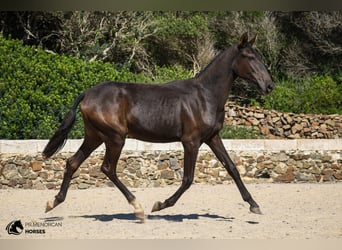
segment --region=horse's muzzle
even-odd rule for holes
[[[266,93],[267,94],[271,93],[275,86],[276,85],[272,82],[271,82],[267,83],[265,94]]]

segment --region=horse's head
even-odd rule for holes
[[[6,228],[6,229],[8,233],[9,234],[20,235],[24,228],[20,220],[16,220],[18,221],[13,221],[8,224]]]
[[[267,94],[271,92],[275,86],[273,82],[269,73],[264,64],[261,60],[260,57],[252,47],[256,39],[257,35],[255,35],[252,39],[248,41],[248,34],[244,33],[240,38],[239,44],[237,45],[238,53],[233,63],[233,70],[236,75],[244,79],[257,85],[260,89],[263,94]]]

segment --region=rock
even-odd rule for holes
[[[332,156],[330,155],[324,154],[321,158],[322,162],[331,162],[332,158]]]
[[[45,190],[46,188],[46,187],[43,182],[42,182],[39,180],[34,180],[36,181],[32,181],[32,185],[34,189],[41,190]]]
[[[215,159],[211,160],[208,162],[208,167],[211,168],[218,168],[219,166],[219,162]],[[233,160],[232,154],[231,157]],[[235,161],[234,159],[233,161]]]
[[[258,156],[256,161],[258,162],[256,163],[261,163],[259,162],[265,161],[265,156],[263,155],[259,156]]]
[[[329,119],[325,121],[325,124],[331,127],[335,127],[335,121],[331,119]]]
[[[159,171],[160,170],[164,170],[169,168],[169,165],[167,161],[160,161],[159,159],[157,167]]]
[[[19,174],[23,177],[27,177],[31,172],[32,171],[28,168],[26,167],[22,167],[18,169]]]
[[[291,126],[289,125],[285,125],[282,127],[286,132],[286,130],[290,130],[291,128]]]
[[[54,183],[47,183],[46,186],[47,189],[55,189],[56,188],[56,184]]]
[[[285,118],[288,124],[291,124],[293,121],[292,117],[289,115],[285,115]]]
[[[300,134],[296,133],[297,134],[291,134],[287,137],[290,139],[300,139],[301,138]]]
[[[133,167],[128,167],[127,166],[126,171],[128,171],[128,173],[135,174],[136,173],[136,169]]]
[[[9,164],[5,165],[5,166],[2,171],[2,175],[8,180],[14,179],[17,178],[21,178],[20,174],[19,176],[18,167],[14,164]]]
[[[281,152],[278,154],[277,155],[275,160],[282,162],[286,162],[289,158],[285,152]]]
[[[262,178],[269,179],[271,177],[267,169],[259,169],[255,172],[254,177],[257,178]]]
[[[292,126],[291,130],[293,134],[297,134],[295,133],[300,132],[303,130],[303,126],[300,124],[294,124],[296,125]]]
[[[174,179],[175,172],[171,170],[164,170],[160,172],[162,173],[161,174],[160,178],[170,180]]]
[[[235,113],[234,109],[229,108],[228,111],[228,116],[231,117],[236,117],[236,111]]]
[[[168,154],[163,153],[161,154],[160,155],[158,160],[162,161],[166,160],[170,160],[168,159],[170,158]]]
[[[316,167],[318,166],[314,166],[310,168],[310,173],[316,174],[320,174],[321,172],[320,168]]]
[[[295,174],[296,180],[300,182],[316,182],[316,179],[314,175],[312,174],[306,173],[302,173],[298,171],[296,171]]]
[[[323,174],[322,179],[324,181],[333,181],[334,179],[333,174],[334,176],[334,171],[332,170],[323,170],[322,173]]]
[[[218,177],[226,177],[227,175],[227,171],[223,170],[218,172]]]
[[[287,165],[285,163],[281,162],[279,162],[274,169],[274,171],[278,174],[285,174],[287,170]]]
[[[31,167],[33,171],[38,171],[42,170],[43,164],[43,162],[39,161],[31,161],[30,163],[30,167]]]
[[[294,168],[292,167],[288,167],[290,168],[287,168],[286,172],[283,174],[275,178],[275,181],[278,182],[282,182],[289,183],[294,181],[295,179]]]
[[[338,173],[339,172],[334,172],[333,175],[335,178],[335,179],[340,180],[342,180],[342,174]]]
[[[268,126],[266,125],[260,126],[259,124],[259,129],[261,134],[266,135],[270,133],[270,130]]]
[[[179,164],[177,159],[175,158],[170,158],[170,169],[175,170],[177,170],[181,168]]]
[[[89,188],[89,184],[83,183],[81,183],[78,185],[78,189],[88,189]]]
[[[45,180],[49,179],[48,178],[48,172],[46,171],[43,171],[39,172],[38,176]]]
[[[273,123],[277,123],[276,122],[280,121],[280,117],[278,115],[277,117],[273,117],[272,120]]]
[[[89,171],[89,175],[90,177],[99,178],[103,179],[107,177],[106,176],[100,169],[101,168],[96,167],[92,167]]]
[[[342,164],[337,164],[333,163],[332,165],[331,163],[331,169],[340,170],[342,170]]]
[[[247,121],[252,125],[255,126],[259,125],[260,121],[257,119],[253,118],[249,118]]]
[[[254,113],[254,117],[258,119],[262,119],[266,117],[265,116],[263,113]]]

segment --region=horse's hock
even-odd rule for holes
[[[342,139],[318,140],[225,140],[224,142],[245,183],[268,182],[294,183],[299,182],[337,182],[342,181]],[[47,141],[0,141],[0,188],[49,189],[58,189],[62,182],[66,158],[71,156],[83,140],[69,140],[63,152],[47,160],[43,159],[40,153]],[[156,187],[170,185],[179,185],[183,175],[183,152],[180,144],[157,144],[145,143],[133,140],[128,140],[119,161],[117,171],[119,177],[126,186],[133,187]],[[84,162],[75,174],[70,187],[78,190],[93,187],[113,186],[112,182],[101,172],[100,168],[104,155],[103,148],[101,147]],[[199,153],[195,170],[195,183],[212,184],[224,184],[233,182],[225,169],[208,148],[202,147]]]

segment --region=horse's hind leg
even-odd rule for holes
[[[84,160],[102,143],[99,139],[90,139],[89,137],[85,137],[84,141],[78,151],[71,157],[66,161],[66,167],[61,187],[59,192],[55,197],[55,199],[52,203],[51,201],[47,202],[46,211],[47,213],[65,200],[69,185],[73,175],[77,170]]]
[[[127,200],[134,208],[134,212],[136,217],[142,222],[144,221],[144,211],[141,205],[137,202],[135,197],[128,189],[118,178],[116,173],[117,163],[124,145],[124,140],[120,135],[115,135],[114,138],[112,137],[110,141],[106,143],[106,151],[103,163],[101,167],[102,172],[106,174],[106,175],[119,189],[123,193]]]

